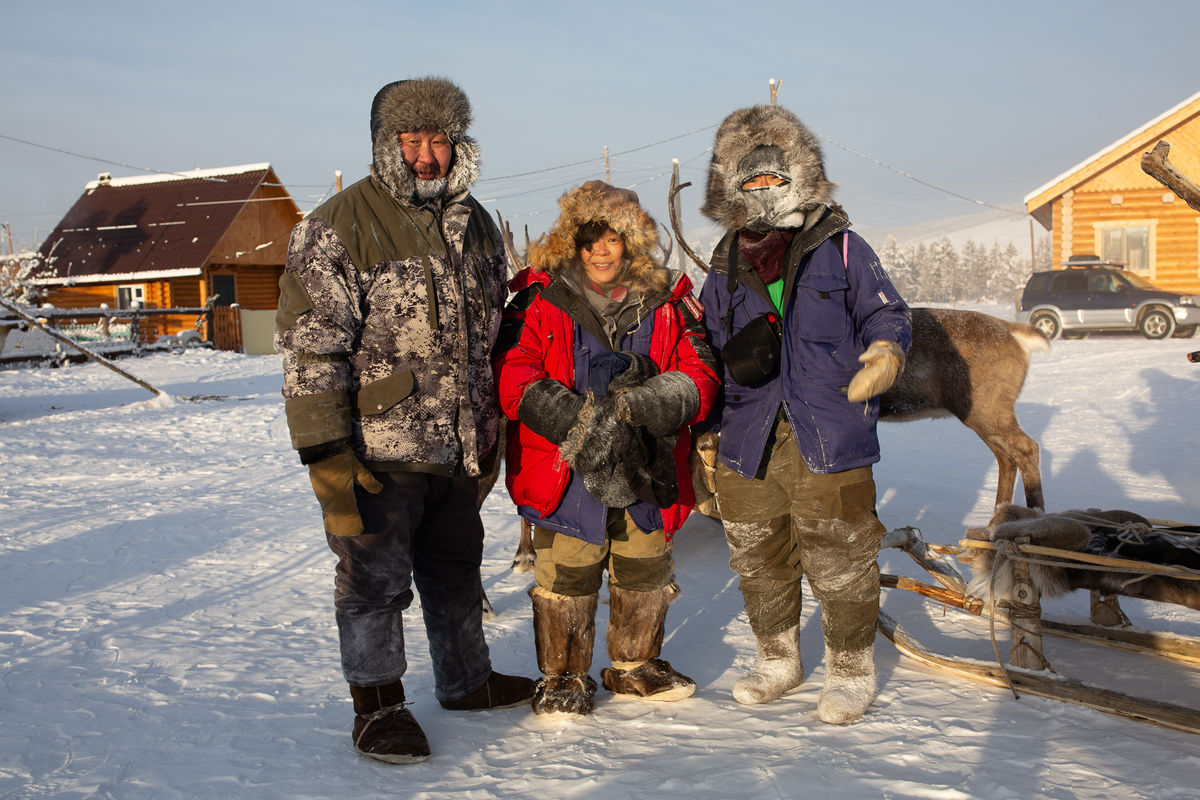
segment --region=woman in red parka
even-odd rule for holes
[[[687,426],[707,416],[720,385],[700,322],[702,310],[692,296],[690,279],[661,265],[656,223],[640,206],[635,193],[591,180],[560,198],[561,213],[552,230],[530,246],[529,265],[509,286],[517,293],[506,312],[496,366],[502,411],[516,423],[509,426],[506,483],[520,514],[533,524],[536,585],[531,591],[538,666],[544,674],[532,702],[534,713],[590,714],[597,685],[588,674],[594,641],[594,618],[604,571],[609,573],[610,616],[607,643],[612,666],[601,671],[603,683],[612,692],[653,700],[678,700],[693,694],[696,684],[660,658],[666,612],[675,595],[671,538],[695,504],[686,463],[691,441]]]

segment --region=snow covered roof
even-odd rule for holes
[[[218,179],[226,176],[237,175],[252,172],[261,172],[270,168],[269,161],[255,164],[205,169],[197,168],[189,171],[116,178],[104,172],[96,179],[85,184],[85,190],[90,191],[102,186],[124,187],[171,181],[198,179]]]
[[[1200,91],[1065,171],[1026,195],[1024,201],[1028,212],[1037,216],[1037,210],[1074,186],[1147,144],[1188,119],[1200,114]]]
[[[87,183],[83,193],[39,249],[46,263],[29,277],[38,284],[94,283],[128,279],[134,275],[169,277],[197,274],[211,260],[218,245],[248,204],[260,202],[285,202],[298,211],[268,162],[167,174],[118,178],[105,174]]]

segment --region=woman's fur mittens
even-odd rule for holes
[[[518,410],[518,420],[531,430],[557,445],[562,445],[577,422],[585,404],[585,398],[554,379],[547,378],[529,383],[522,395]]]
[[[589,493],[606,506],[612,508],[626,508],[638,499],[639,474],[647,472],[650,456],[640,439],[638,430],[620,417],[618,405],[621,396],[657,373],[657,367],[647,358],[629,353],[606,353],[593,360],[591,368],[593,378],[592,385],[577,418],[560,447],[560,454],[569,467],[580,474]]]
[[[618,408],[622,419],[634,426],[642,428],[655,438],[677,435],[681,427],[697,413],[700,401],[699,392],[694,381],[683,372],[668,372],[648,379],[643,384],[624,393],[618,398]]]

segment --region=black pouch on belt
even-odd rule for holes
[[[751,320],[727,341],[721,352],[727,372],[739,385],[752,386],[774,377],[779,370],[781,349],[781,324],[778,313],[767,312]]]

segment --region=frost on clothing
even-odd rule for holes
[[[779,409],[783,407],[805,460],[813,473],[826,474],[868,465],[880,459],[876,429],[880,401],[874,397],[865,405],[848,401],[844,393],[861,365],[857,358],[875,340],[894,342],[906,351],[911,341],[910,311],[882,269],[877,256],[862,238],[850,232],[844,241],[845,257],[835,242],[849,226],[847,218],[831,208],[810,228],[796,233],[785,256],[781,366],[776,376],[753,386],[742,386],[726,374],[725,401],[720,418],[711,421],[722,430],[719,459],[744,477],[752,477],[761,464]],[[735,334],[751,320],[775,309],[763,282],[737,255],[737,231],[728,233],[717,246],[701,295],[710,342],[718,355],[730,337],[729,313]],[[738,281],[731,294],[728,287],[728,270],[737,269]]]
[[[460,462],[467,475],[479,475],[481,461],[496,443],[498,418],[489,355],[499,329],[505,274],[502,241],[483,209],[469,196],[448,203],[441,212],[398,203],[372,178],[365,178],[317,209],[294,229],[283,285],[287,298],[280,304],[299,312],[291,326],[280,325],[276,344],[284,354],[284,393],[290,420],[311,405],[345,398],[348,413],[324,417],[308,435],[316,441],[293,441],[299,447],[350,437],[357,455],[373,469],[424,468],[449,474]]]

